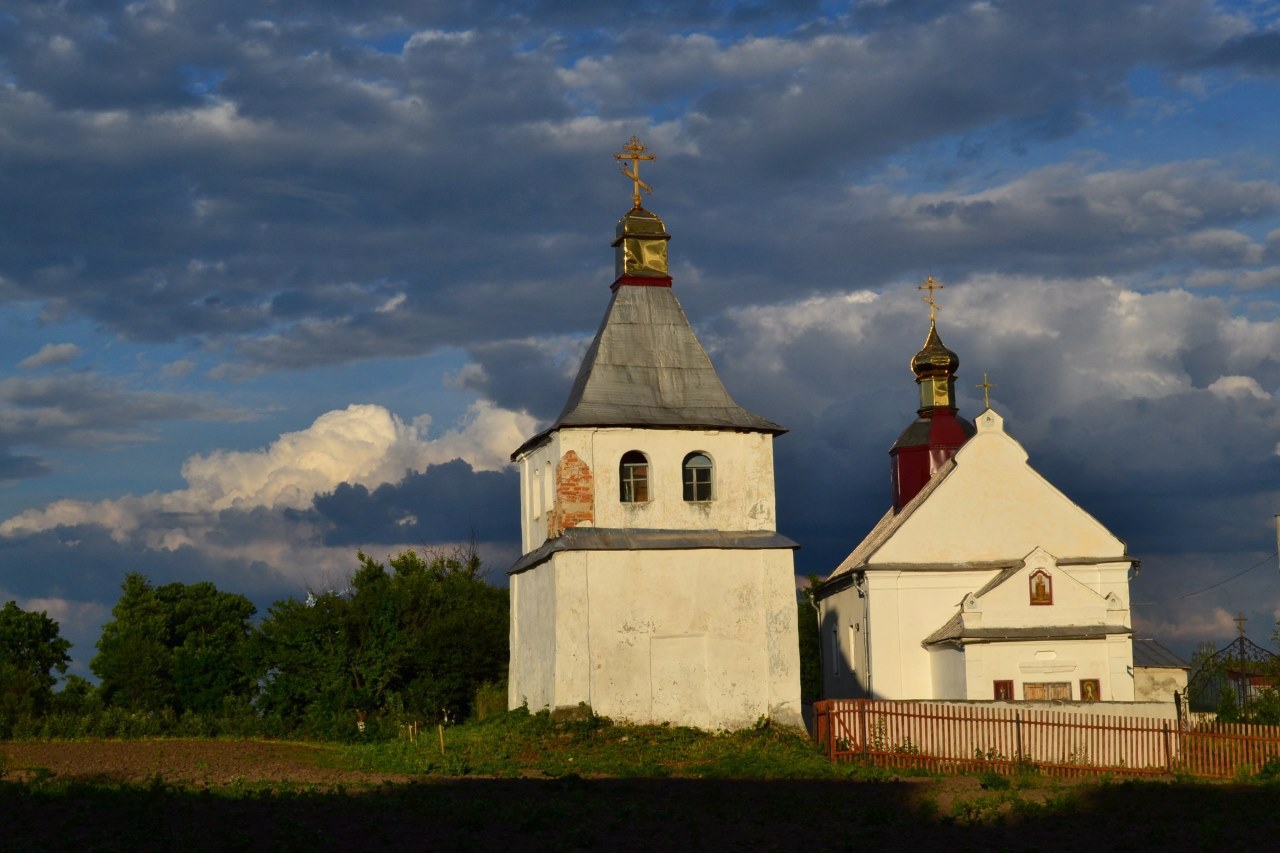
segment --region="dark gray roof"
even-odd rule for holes
[[[538,548],[522,557],[508,570],[508,574],[520,573],[548,559],[555,553],[563,551],[690,550],[708,549],[751,550],[796,549],[800,546],[787,537],[772,531],[666,530],[577,527],[567,529],[558,537],[546,541]]]
[[[1133,648],[1133,666],[1138,667],[1178,668],[1190,670],[1190,664],[1151,638],[1136,638],[1132,640]]]
[[[552,425],[520,446],[513,458],[558,428],[574,426],[626,426],[667,428],[703,428],[782,433],[786,428],[743,409],[729,396],[704,349],[698,341],[671,287],[623,285],[617,287],[602,323],[588,351],[561,414]]]
[[[1132,629],[1119,625],[1098,624],[1074,626],[996,627],[964,628],[961,613],[956,613],[939,629],[922,641],[924,645],[951,642],[988,642],[1034,640],[1098,639],[1109,635],[1130,633]]]

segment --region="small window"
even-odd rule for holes
[[[683,495],[685,501],[698,502],[712,501],[712,480],[713,466],[709,457],[700,451],[687,455],[683,463]]]
[[[1038,701],[1068,701],[1072,699],[1070,682],[1040,682],[1036,683],[1024,683],[1023,688],[1023,700]]]
[[[623,455],[620,466],[620,501],[627,503],[642,503],[649,501],[648,461],[644,454],[638,451],[630,451]]]
[[[1012,680],[995,680],[993,683],[993,698],[997,701],[1014,701],[1014,684]]]

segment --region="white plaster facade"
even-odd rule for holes
[[[788,548],[673,547],[641,550],[577,549],[551,552],[543,562],[511,576],[512,619],[509,706],[554,709],[584,703],[603,716],[640,723],[670,722],[710,729],[745,727],[765,717],[787,725],[800,725],[798,632],[792,551]],[[526,555],[549,543],[548,523],[559,500],[557,476],[561,460],[571,453],[591,471],[593,520],[575,526],[610,531],[771,532],[775,531],[772,435],[739,431],[623,428],[563,428],[516,459],[522,483],[522,541]],[[649,459],[649,501],[631,503],[620,501],[619,468],[623,454],[637,449]],[[686,455],[699,451],[713,460],[713,499],[695,502],[683,500],[682,465]]]
[[[977,432],[899,513],[890,512],[819,589],[825,695],[830,698],[993,700],[999,682],[1010,682],[1013,699],[1033,698],[1038,691],[1067,689],[1069,699],[1080,700],[1097,685],[1102,700],[1134,700],[1128,582],[1131,561],[1122,542],[1033,470],[1022,447],[1004,432],[1001,416],[988,408],[976,421]],[[1051,584],[1052,603],[1032,604],[1034,573],[1041,571]]]
[[[513,576],[511,590],[513,614],[510,704],[534,709],[566,707],[585,702],[597,713],[615,719],[643,723],[669,722],[709,729],[745,727],[765,717],[793,726],[800,723],[795,593],[790,550],[587,551],[560,552],[536,568]]]
[[[557,503],[556,473],[561,459],[571,451],[591,470],[594,484],[593,521],[577,525],[605,528],[637,528],[667,530],[775,530],[775,509],[772,434],[728,430],[650,429],[624,427],[564,428],[549,434],[545,442],[516,459],[522,482],[522,551],[528,554],[548,539],[548,516]],[[635,450],[644,453],[649,461],[649,501],[629,503],[620,501],[619,464],[624,453]],[[713,462],[713,501],[683,501],[682,466],[685,458],[696,451],[706,454]]]

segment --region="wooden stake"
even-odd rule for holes
[[[440,748],[441,754],[444,755],[445,753],[445,745],[443,731],[443,724],[438,722],[438,727]]]

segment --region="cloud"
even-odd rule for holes
[[[181,468],[187,489],[99,501],[62,500],[0,522],[0,536],[13,537],[61,527],[96,525],[108,529],[119,542],[141,539],[146,548],[170,549],[199,545],[204,535],[219,524],[220,512],[249,513],[258,510],[298,510],[310,507],[316,494],[332,490],[340,484],[370,487],[399,481],[408,472],[457,458],[483,471],[505,468],[509,452],[533,432],[533,419],[480,402],[471,407],[463,423],[433,439],[426,435],[431,419],[425,415],[407,423],[379,405],[354,405],[320,415],[307,429],[283,435],[265,449],[254,451],[219,451],[190,457]]]
[[[1236,66],[1251,72],[1263,74],[1280,74],[1280,32],[1268,31],[1242,34],[1229,39],[1204,61],[1207,66]]]
[[[12,454],[7,451],[0,449],[0,482],[27,479],[46,475],[51,472],[51,468],[45,461],[33,456]]]
[[[1274,454],[1280,429],[1280,322],[1236,316],[1231,301],[1187,290],[1143,291],[1117,278],[1012,276],[985,273],[946,282],[938,323],[944,342],[961,356],[958,390],[962,415],[974,416],[983,398],[975,386],[985,371],[995,384],[992,400],[1037,470],[1116,533],[1145,564],[1133,596],[1148,599],[1197,589],[1237,572],[1268,534],[1266,527],[1280,502],[1280,458]],[[796,570],[825,576],[868,531],[890,503],[888,448],[916,414],[916,387],[906,363],[923,342],[929,320],[911,281],[878,292],[858,288],[780,304],[741,307],[691,318],[729,390],[739,403],[791,429],[775,440],[779,529],[802,544]],[[555,363],[560,346],[519,340],[473,352],[478,361],[460,374],[477,390],[487,389],[506,404],[550,412],[564,402],[571,380]],[[1241,603],[1238,581],[1187,605],[1191,608]],[[1280,605],[1280,590],[1264,584],[1248,595],[1248,610]],[[541,377],[536,392],[520,393],[529,376]],[[1164,606],[1147,605],[1145,616],[1156,621]]]
[[[139,429],[150,422],[184,420],[243,420],[250,416],[246,411],[215,402],[209,396],[135,390],[119,380],[92,373],[78,373],[47,376],[35,379],[13,378],[0,380],[0,445],[17,446],[96,445],[141,441],[147,438]]]
[[[1178,246],[1179,230],[1211,230],[1177,250],[1221,262],[1257,249],[1213,239],[1249,213],[1179,223],[1128,248],[1110,227],[1125,214],[1072,207],[1071,174],[1050,188],[1059,202],[996,198],[973,189],[902,197],[923,209],[877,211],[866,206],[879,190],[863,183],[894,154],[918,146],[999,147],[999,182],[1023,167],[1002,154],[1037,138],[1063,138],[1090,126],[1094,113],[1124,109],[1134,68],[1181,68],[1249,31],[1240,19],[1197,0],[1147,6],[1093,2],[1068,12],[1054,4],[861,4],[848,16],[825,14],[817,2],[662,8],[642,26],[586,4],[517,3],[488,10],[386,2],[315,15],[290,6],[264,20],[250,5],[128,5],[84,15],[79,8],[17,3],[0,38],[12,84],[0,91],[7,132],[0,144],[14,178],[0,202],[13,250],[6,255],[5,291],[61,319],[84,319],[135,342],[189,341],[229,358],[214,377],[238,378],[536,336],[573,335],[592,321],[579,289],[609,276],[608,225],[625,196],[606,153],[637,131],[663,156],[656,205],[676,223],[683,257],[693,270],[711,270],[705,298],[739,304],[839,289],[832,276],[856,249],[867,284],[887,281],[931,255],[959,276],[1008,247],[1018,272],[1078,275],[1082,245],[1100,243],[1093,270],[1119,259],[1125,269],[1153,261],[1162,246]],[[1114,171],[1097,175],[1086,196],[1101,196]],[[983,223],[1017,226],[1002,242]]]
[[[465,461],[456,460],[431,466],[421,473],[411,473],[397,483],[386,483],[371,490],[365,486],[342,483],[333,492],[315,497],[315,509],[332,524],[325,536],[325,543],[332,546],[357,546],[368,548],[370,543],[387,543],[457,541],[470,532],[488,542],[514,543],[519,537],[519,477],[513,469],[502,471],[474,471]]]
[[[73,360],[81,354],[82,350],[78,345],[71,343],[63,343],[61,344],[46,344],[36,353],[20,361],[18,367],[25,369],[33,369],[64,364]]]

